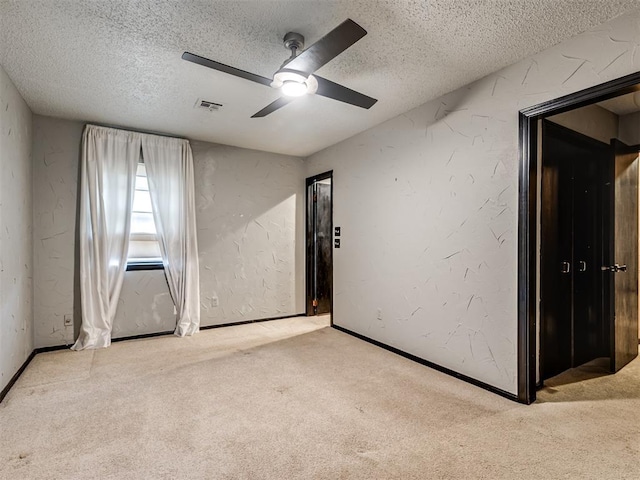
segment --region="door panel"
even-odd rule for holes
[[[638,161],[638,152],[628,153],[628,147],[617,141],[613,141],[615,156],[613,172],[612,195],[614,205],[613,222],[612,247],[614,264],[626,265],[626,271],[612,272],[604,272],[613,284],[611,295],[612,322],[611,339],[611,370],[615,373],[638,355]]]
[[[316,183],[308,181],[307,186],[306,219],[306,311],[307,315],[315,315],[315,293],[316,289],[315,282],[315,271],[316,267],[315,258],[315,227],[316,223],[315,216],[316,208],[314,200],[316,189]]]
[[[573,366],[578,366],[599,357],[609,355],[604,335],[606,331],[603,320],[601,295],[602,289],[602,274],[600,268],[602,260],[602,204],[600,183],[603,173],[604,161],[599,161],[598,154],[580,155],[574,162],[573,227],[573,261],[574,265],[573,320]],[[607,155],[605,150],[600,149],[600,160],[605,160]]]
[[[317,183],[316,198],[316,219],[317,237],[315,254],[317,261],[316,282],[317,314],[331,313],[332,263],[332,222],[331,185],[324,183]]]
[[[571,297],[571,280],[570,263],[568,273],[562,273],[563,262],[571,262],[571,169],[567,167],[568,163],[562,161],[566,154],[560,141],[549,132],[550,127],[545,125],[543,140],[542,200],[541,211],[542,220],[541,237],[541,295],[542,299],[541,310],[541,346],[540,350],[541,360],[541,379],[549,378],[571,367],[571,304],[567,299]]]
[[[330,313],[332,308],[332,294],[333,264],[332,260],[333,250],[333,234],[331,172],[325,176],[307,179],[307,240],[306,245],[307,253],[306,264],[307,290],[306,294],[307,308],[307,315]]]

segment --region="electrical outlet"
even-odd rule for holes
[[[217,296],[215,296],[211,298],[211,306],[214,307],[218,307],[219,305],[219,300]]]
[[[64,327],[73,326],[73,315],[71,314],[65,314],[64,317]]]

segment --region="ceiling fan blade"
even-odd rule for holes
[[[328,80],[313,74],[318,83],[316,94],[356,106],[367,109],[371,108],[378,100],[368,96]]]
[[[276,100],[258,112],[254,114],[251,118],[257,118],[264,117],[283,107],[295,99],[292,97],[281,97]]]
[[[182,59],[216,70],[248,80],[268,86],[270,86],[272,80],[268,78],[248,72],[229,66],[220,63],[188,52],[183,52]]]
[[[308,73],[312,73],[337,56],[367,34],[364,29],[351,19],[348,19],[301,53],[287,64],[286,68]]]

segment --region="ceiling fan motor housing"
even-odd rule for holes
[[[316,92],[317,88],[317,82],[310,74],[296,70],[286,68],[286,66],[291,60],[295,59],[297,55],[304,47],[304,36],[296,32],[288,32],[283,39],[284,46],[291,51],[291,56],[286,60],[278,71],[274,74],[271,86],[274,88],[280,88],[287,83],[298,83],[306,86],[306,93],[312,94]]]
[[[300,51],[304,48],[304,36],[298,33],[294,32],[288,32],[284,37],[283,41],[285,48],[292,51],[292,57],[296,53]]]

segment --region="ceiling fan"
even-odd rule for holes
[[[263,117],[281,108],[300,96],[307,94],[315,94],[367,109],[374,105],[378,100],[330,81],[314,74],[314,72],[344,51],[368,33],[352,19],[348,19],[308,48],[298,53],[304,46],[304,38],[300,33],[288,32],[283,39],[285,48],[291,50],[291,55],[274,75],[272,79],[248,72],[187,52],[183,52],[182,59],[248,80],[281,90],[283,96],[279,98],[255,114],[251,118]]]

